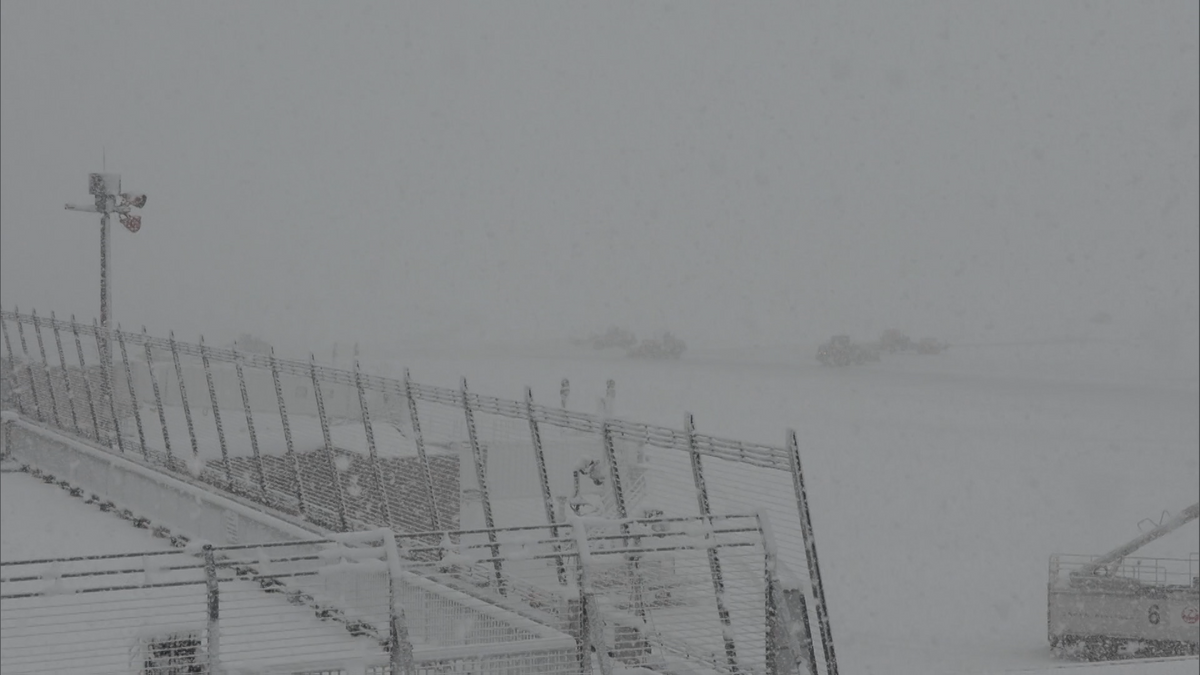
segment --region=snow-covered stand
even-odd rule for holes
[[[179,555],[189,557],[197,578],[181,580],[177,571],[166,582],[187,581],[186,588],[155,585],[160,571],[173,566],[156,563],[124,568],[135,582],[115,590],[111,566],[119,558],[35,563],[31,572],[12,574],[9,569],[25,563],[5,563],[5,617],[35,631],[23,637],[5,634],[6,673],[11,649],[27,656],[34,672],[54,661],[61,648],[40,654],[33,646],[53,644],[37,624],[20,618],[21,612],[56,612],[80,616],[95,633],[91,640],[112,650],[118,642],[127,651],[145,643],[156,624],[132,618],[124,622],[111,619],[137,613],[137,603],[150,603],[151,613],[171,615],[164,635],[175,636],[204,653],[210,643],[205,627],[205,577],[194,556],[213,543],[221,576],[227,606],[250,607],[246,612],[228,614],[221,632],[223,661],[232,673],[342,671],[356,663],[387,664],[391,615],[388,600],[394,590],[398,611],[417,629],[403,638],[414,667],[451,667],[490,672],[502,666],[532,673],[577,672],[577,642],[569,635],[389,563],[379,530],[338,534],[316,532],[289,521],[285,515],[268,513],[125,459],[10,414],[5,417],[6,447],[14,462],[30,468],[50,482],[63,481],[148,528],[162,527],[191,540]],[[329,658],[328,650],[313,651],[309,659],[288,646],[305,642],[305,630],[284,616],[296,612],[334,627],[335,639],[362,638],[343,660]],[[63,564],[75,565],[78,578],[104,578],[102,587],[54,586]],[[47,597],[111,591],[103,604],[56,601],[47,606]],[[254,636],[259,653],[233,662],[232,644],[248,644],[245,636]],[[128,672],[126,657],[117,669],[106,671],[84,658],[80,672]],[[123,609],[131,592],[136,607]],[[263,632],[261,625],[278,625],[279,630]],[[125,557],[140,564],[142,553]]]
[[[283,515],[269,513],[261,507],[252,507],[120,456],[98,450],[87,443],[21,418],[9,418],[6,436],[11,446],[9,453],[14,462],[37,468],[44,473],[65,481],[119,510],[128,510],[134,518],[146,518],[150,527],[161,526],[192,539],[199,539],[218,545],[234,545],[246,542],[277,542],[313,538],[320,530],[292,522]]]
[[[96,326],[1,311],[5,356],[0,363],[13,464],[25,464],[146,526],[223,546],[282,542],[385,527],[404,540],[414,566],[457,560],[456,547],[483,547],[488,555],[447,577],[438,565],[416,570],[408,602],[431,609],[419,625],[441,643],[479,657],[481,647],[570,636],[576,643],[572,670],[587,669],[586,645],[629,664],[658,663],[641,657],[673,653],[705,671],[778,672],[820,669],[811,645],[797,648],[790,636],[808,634],[807,593],[820,630],[820,660],[831,675],[837,672],[830,623],[819,574],[796,433],[789,430],[785,447],[698,434],[689,414],[680,430],[535,404],[528,388],[523,400],[509,400],[446,388],[387,378],[297,361],[112,330],[120,358],[98,366],[98,348],[110,335]],[[729,514],[755,512],[753,530],[772,545],[718,552],[720,546],[676,547],[658,540]],[[590,635],[583,588],[564,521],[575,516],[623,523],[588,556],[596,583],[592,616],[605,615],[605,631]],[[379,585],[357,568],[353,585],[327,573],[322,588],[347,607],[378,597]],[[554,544],[533,556],[522,538],[538,528]],[[785,564],[806,574],[794,584],[774,582]],[[522,657],[511,666],[521,673],[548,668]],[[654,541],[654,551],[634,551],[629,542]],[[778,554],[764,531],[770,524],[778,534]],[[76,347],[73,365],[65,357],[63,344]],[[763,557],[783,562],[764,573]],[[638,623],[663,618],[652,630]],[[740,615],[733,597],[750,609]],[[792,611],[795,622],[775,620]],[[710,623],[687,625],[695,615]],[[613,554],[612,536],[624,543]]]
[[[1166,522],[1102,556],[1056,555],[1050,558],[1048,597],[1048,634],[1052,647],[1060,653],[1094,659],[1109,659],[1121,656],[1185,653],[1196,654],[1200,645],[1200,555],[1193,551],[1187,558],[1137,557],[1130,556],[1151,542],[1196,521],[1200,511],[1200,504],[1193,504]]]

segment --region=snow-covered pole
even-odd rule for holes
[[[555,513],[539,426],[534,418],[533,409],[533,396],[531,387],[526,386],[525,391],[525,410],[530,429],[531,439],[547,521],[550,526],[551,535],[556,541],[559,537],[559,530]],[[566,586],[568,582],[562,556],[556,556],[555,561],[558,579],[561,585]],[[554,547],[556,552],[560,549],[559,544],[555,543]]]
[[[629,518],[623,489],[614,439],[609,420],[605,419],[601,426],[601,436],[604,450],[609,468],[614,498],[623,535],[628,535],[630,530],[627,520]],[[632,602],[637,616],[645,621],[645,605],[641,574],[639,570],[639,556],[631,554],[625,554],[632,590]],[[629,539],[625,538],[625,545],[628,546]],[[635,537],[635,541],[640,540]]]
[[[105,372],[109,372],[112,363],[111,308],[110,290],[112,286],[109,267],[111,254],[110,219],[111,213],[118,213],[122,224],[131,232],[137,233],[141,225],[141,216],[132,214],[133,208],[143,208],[147,200],[144,194],[121,193],[121,175],[113,173],[91,173],[89,177],[89,192],[93,197],[93,203],[85,205],[65,204],[67,210],[101,214],[100,247],[100,327],[103,332],[100,357],[105,367]],[[119,196],[122,204],[116,203]],[[109,382],[109,391],[114,390]]]
[[[838,672],[827,605],[822,584],[809,507],[800,459],[797,435],[795,431],[789,429],[787,433],[790,466],[803,537],[810,580],[812,588],[826,666],[827,675],[837,675]]]
[[[725,603],[725,585],[720,560],[715,545],[707,548],[707,555],[719,619],[722,625],[726,658],[731,673],[739,672],[738,662],[730,615]],[[708,493],[702,467],[701,456],[697,448],[694,417],[688,412],[685,416],[685,429],[688,441],[688,448],[700,515],[706,518],[711,515]],[[706,522],[711,529],[712,522],[709,518]]]
[[[25,408],[23,401],[23,396],[20,390],[20,379],[17,368],[17,360],[14,353],[8,329],[6,320],[0,318],[0,330],[2,328],[3,340],[9,359],[11,371],[15,380],[12,386],[14,391],[13,397],[16,403],[18,411],[23,415],[27,414]]]
[[[165,410],[164,403],[154,368],[152,352],[149,342],[146,328],[143,324],[142,329],[146,360],[157,412],[161,427],[167,464],[172,467],[173,461],[173,454],[169,439],[168,426]]]
[[[18,315],[16,319],[17,330],[28,377],[29,383],[29,387],[33,402],[37,419],[44,422],[48,421],[44,415],[38,394],[27,343],[24,333],[23,327],[23,323],[19,314],[19,308],[15,308]]]
[[[204,544],[203,551],[206,581],[207,609],[207,643],[208,673],[220,674],[220,643],[219,578],[212,544]]]
[[[333,455],[333,446],[319,379],[317,373],[314,354],[310,353],[310,372],[322,435],[324,447],[324,455],[334,482],[333,486],[337,510],[341,531],[346,532],[350,531],[348,522],[346,501],[339,470]]]
[[[109,329],[111,319],[109,265],[111,249],[110,245],[109,218],[108,212],[103,212],[101,218],[100,263],[100,327],[103,331],[103,338],[101,339],[100,358],[104,367],[104,372],[107,372],[107,367],[111,362],[111,340]],[[103,199],[107,202],[107,197],[102,197],[97,196],[97,204]]]
[[[177,344],[174,338],[173,331],[169,331],[169,344],[178,383],[186,424],[193,453],[193,461],[194,473],[199,474],[203,466],[200,462],[198,443],[190,410]]]
[[[63,426],[60,416],[56,397],[54,392],[54,388],[50,373],[50,368],[46,353],[44,342],[41,330],[41,325],[35,310],[31,310],[32,323],[47,384],[49,398],[51,405],[51,409],[56,427],[62,430]]]
[[[606,459],[608,465],[615,506],[617,510],[617,516],[622,520],[628,519],[628,515],[615,445],[611,429],[607,419],[602,422],[601,431],[601,438]]]
[[[113,379],[111,371],[111,359],[105,359],[101,366],[102,381],[101,385],[103,396],[107,399],[109,411],[111,415],[114,436],[119,450],[123,455],[125,451],[122,436],[120,430],[113,386]],[[93,321],[93,329],[97,336],[99,347],[101,332]],[[105,339],[111,338],[111,333],[105,332]],[[108,444],[111,448],[111,439]]]
[[[413,656],[413,648],[410,638],[398,588],[402,574],[401,560],[393,529],[387,529],[382,532],[388,563],[389,619],[389,649],[391,672],[395,675],[413,675],[416,671]]]
[[[285,442],[286,454],[288,461],[291,466],[296,487],[296,495],[299,511],[302,516],[307,517],[306,497],[304,488],[300,463],[295,451],[280,379],[278,362],[272,346],[269,357],[274,386]]]
[[[217,433],[219,446],[221,451],[227,489],[234,492],[232,473],[226,440],[220,415],[219,403],[216,393],[207,349],[202,334],[199,339],[199,348],[211,405],[212,413]]]
[[[764,549],[765,599],[767,624],[765,628],[767,672],[773,675],[818,675],[816,661],[804,594],[797,580],[789,573],[786,587],[780,572],[782,564],[778,561],[777,550],[768,515],[764,508],[755,515]]]
[[[132,411],[135,419],[139,443],[144,459],[149,460],[148,450],[146,446],[143,425],[140,413],[140,408],[135,389],[132,372],[123,333],[118,325],[116,333],[122,358],[122,365],[124,370],[127,387],[129,391]]]
[[[566,519],[575,540],[578,559],[577,570],[577,579],[580,595],[580,639],[582,650],[581,672],[591,673],[591,654],[595,653],[602,675],[613,675],[612,657],[606,643],[604,622],[596,603],[594,590],[589,571],[592,565],[590,550],[585,520],[569,512]]]
[[[355,357],[354,364],[354,377],[368,449],[369,460],[374,480],[376,484],[376,493],[380,502],[385,523],[388,528],[394,531],[395,526],[388,493],[384,483],[383,473],[379,464],[376,444],[364,387],[362,381],[359,361]]]
[[[406,368],[404,372],[403,387],[409,410],[413,439],[425,484],[431,522],[431,531],[438,531],[442,529],[438,506],[436,499],[432,474],[421,430],[418,408],[414,394],[409,370]]]
[[[71,383],[70,373],[65,358],[59,326],[53,311],[51,311],[51,325],[60,366],[63,373],[65,391],[72,422],[72,428],[76,435],[83,436],[79,425]],[[7,330],[5,337],[7,342]]]
[[[15,421],[8,419],[4,419],[2,423],[3,425],[2,448],[0,452],[0,457],[5,458],[11,455],[12,449],[12,430],[15,425]]]
[[[94,439],[98,442],[101,442],[99,425],[92,392],[91,381],[87,373],[87,368],[82,347],[82,342],[79,333],[78,326],[74,314],[71,317],[71,326],[75,344],[81,373],[83,377],[84,388],[91,420]]]
[[[270,506],[271,502],[266,490],[266,484],[262,461],[255,428],[252,411],[240,356],[236,349],[236,342],[233,348],[233,360],[247,424],[247,429],[252,451],[253,461],[259,490],[264,503]]]
[[[472,408],[470,404],[467,381],[464,376],[461,380],[461,392],[468,438],[471,447],[478,487],[490,546],[498,592],[504,596],[507,591],[504,580],[499,547],[488,487],[484,451],[479,442]]]

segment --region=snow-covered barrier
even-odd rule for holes
[[[785,579],[763,515],[638,519],[572,518],[568,525],[412,534],[401,537],[394,559],[375,543],[393,539],[387,530],[322,535],[324,540],[282,516],[266,513],[7,414],[13,457],[52,482],[59,478],[138,518],[142,513],[193,538],[183,554],[198,555],[213,541],[219,567],[231,580],[257,583],[228,586],[229,601],[255,607],[254,593],[270,593],[340,626],[354,637],[390,638],[388,597],[394,597],[415,662],[480,672],[578,672],[594,652],[613,666],[686,667],[749,673],[811,673],[816,663],[799,580]],[[82,589],[57,569],[30,574],[34,588],[20,587],[17,592],[53,596],[78,594]],[[162,577],[163,564],[126,568],[139,583],[189,580]],[[169,637],[171,641],[210,640],[187,621],[176,621]],[[135,634],[109,637],[146,646],[138,623]]]
[[[782,562],[807,574],[800,592],[810,593],[821,636],[821,658],[832,673],[837,666],[795,433],[781,447],[697,433],[689,415],[682,430],[612,418],[610,409],[595,415],[536,403],[527,387],[523,398],[511,400],[469,392],[465,378],[458,388],[438,387],[346,369],[240,351],[117,330],[0,310],[5,349],[0,368],[10,404],[26,419],[91,442],[100,450],[276,512],[305,525],[340,532],[385,526],[398,534],[465,529],[493,529],[557,523],[572,515],[629,518],[762,511],[772,519]],[[582,481],[577,468],[593,466]],[[112,354],[111,364],[98,356]]]
[[[401,557],[389,530],[334,534],[329,538],[216,546],[194,539],[181,549],[46,560],[0,562],[0,613],[4,628],[0,641],[5,672],[108,673],[148,672],[297,673],[301,672],[376,673],[417,673],[449,668],[456,672],[578,673],[577,644],[573,637],[414,574]]]

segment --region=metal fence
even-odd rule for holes
[[[194,542],[183,549],[0,563],[0,648],[7,672],[122,673],[173,675],[180,673],[499,673],[611,673],[639,667],[668,672],[811,675],[816,665],[802,597],[780,582],[769,537],[757,515],[611,520],[573,518],[552,534],[548,526],[419,534],[397,540],[388,529],[336,535],[330,539],[215,546]],[[493,575],[499,561],[509,570],[502,578]],[[425,544],[431,534],[442,538],[434,547]]]
[[[169,675],[180,673],[257,672],[295,664],[362,661],[371,665],[397,667],[413,654],[387,647],[403,638],[403,624],[390,615],[388,546],[355,549],[355,568],[334,557],[340,542],[326,540],[228,547],[194,546],[184,549],[0,563],[0,610],[4,631],[0,642],[5,672],[126,673]],[[379,587],[385,592],[371,597],[364,592]]]
[[[37,315],[0,311],[5,354],[3,369],[13,406],[25,417],[90,440],[108,450],[339,532],[387,526],[397,534],[560,524],[573,515],[620,519],[663,515],[679,517],[753,511],[767,515],[779,548],[779,562],[804,576],[821,634],[821,658],[830,674],[838,672],[795,433],[789,430],[785,446],[750,443],[698,433],[690,416],[679,430],[536,404],[529,388],[513,400],[475,394],[463,379],[458,388],[438,387],[361,372],[291,359],[151,336]],[[99,358],[104,352],[114,355],[111,365]]]
[[[380,530],[332,539],[225,546],[191,546],[187,549],[0,563],[3,634],[0,644],[6,672],[182,674],[186,673],[394,673],[453,672],[566,674],[578,672],[577,643],[572,637],[413,574],[398,557],[389,531]],[[429,632],[429,625],[455,629]]]

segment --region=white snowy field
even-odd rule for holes
[[[453,387],[464,374],[475,392],[518,399],[527,383],[540,403],[556,403],[562,377],[571,380],[571,407],[594,412],[609,377],[617,381],[615,412],[619,417],[682,428],[684,410],[694,414],[699,432],[782,445],[787,426],[798,432],[839,663],[844,673],[885,675],[1018,672],[1074,665],[1053,659],[1047,641],[1047,564],[1051,553],[1104,553],[1136,535],[1142,518],[1159,519],[1164,509],[1174,511],[1200,500],[1200,413],[1196,370],[1157,361],[1125,347],[1099,344],[954,348],[939,356],[896,355],[863,367],[828,369],[817,366],[811,350],[765,350],[687,355],[679,361],[642,361],[557,344],[469,353],[414,349],[392,366],[410,368],[415,381]],[[1200,549],[1200,528],[1192,527],[1155,544],[1155,555],[1184,557]],[[1096,674],[1196,672],[1196,659],[1181,662],[1097,667]],[[804,569],[804,560],[791,560],[792,568]]]

